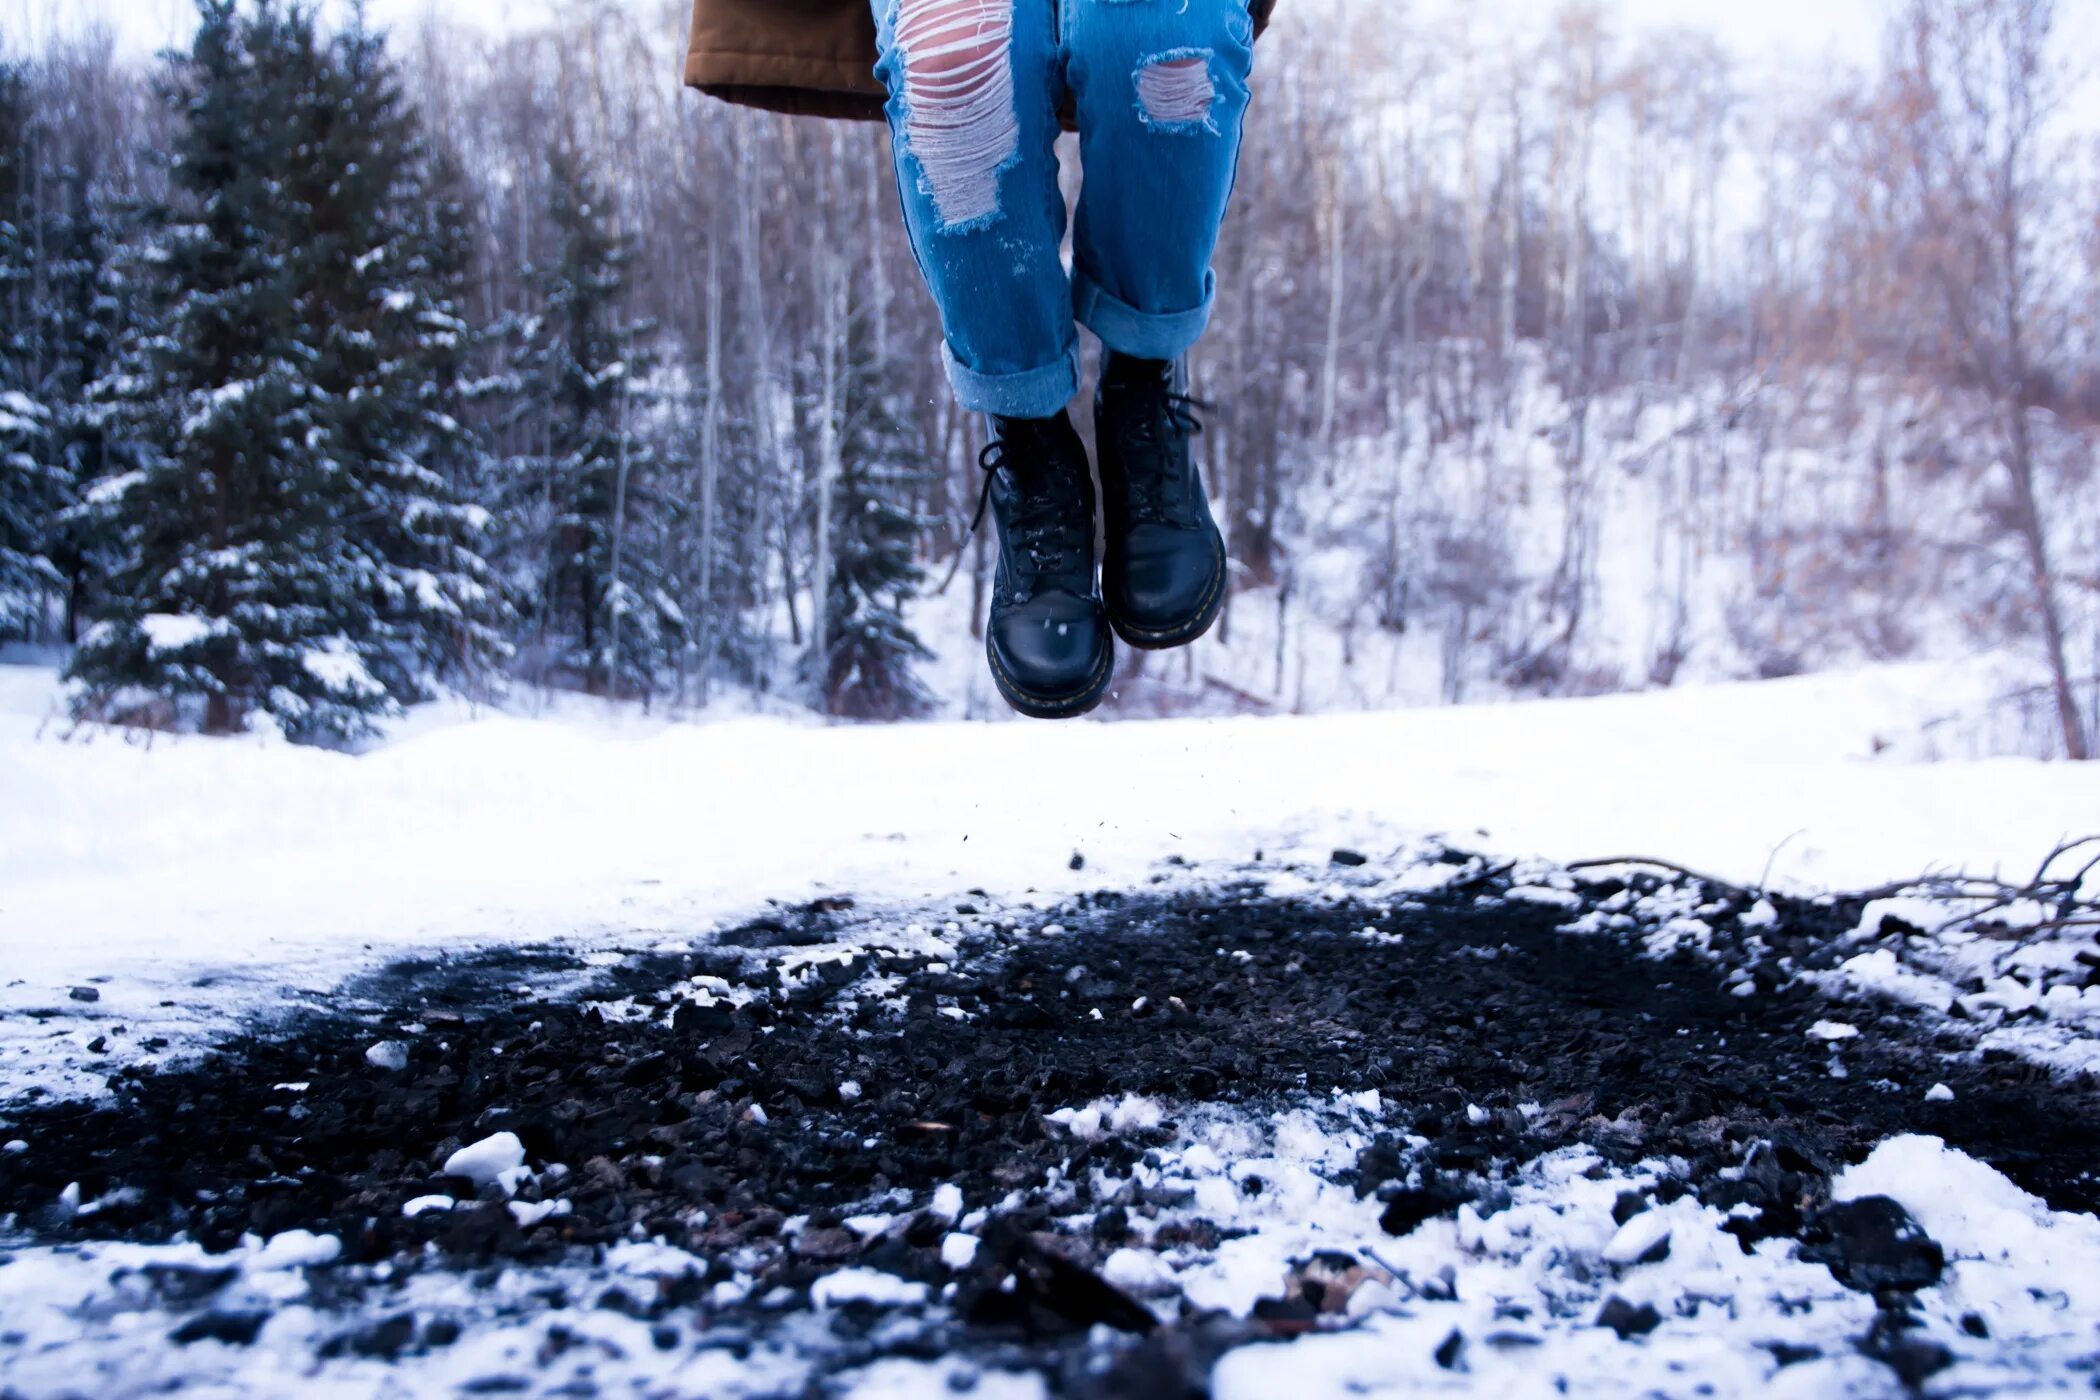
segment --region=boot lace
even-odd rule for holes
[[[996,473],[1006,471],[1016,490],[1017,499],[1010,519],[1003,519],[1005,537],[1017,554],[1025,557],[1034,576],[1076,573],[1081,567],[1081,553],[1092,541],[1073,523],[1085,513],[1074,482],[1066,480],[1063,474],[1034,463],[1035,470],[1017,469],[1011,445],[1005,439],[993,439],[979,453],[979,466],[986,476],[971,527],[972,535],[980,528],[991,499]]]
[[[1169,391],[1149,406],[1152,411],[1133,414],[1122,423],[1119,437],[1125,462],[1130,517],[1133,523],[1150,522],[1178,525],[1185,523],[1188,472],[1181,470],[1181,455],[1190,439],[1204,432],[1196,410],[1213,411],[1214,404],[1184,393]]]

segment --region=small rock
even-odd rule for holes
[[[1438,1366],[1446,1370],[1461,1370],[1464,1365],[1463,1358],[1466,1342],[1465,1336],[1461,1330],[1454,1328],[1436,1348],[1433,1355]]]
[[[1906,1322],[1895,1322],[1887,1312],[1878,1316],[1866,1336],[1857,1343],[1861,1353],[1887,1365],[1911,1392],[1918,1392],[1929,1378],[1953,1364],[1954,1354],[1945,1345],[1912,1332]]]
[[[199,1341],[210,1340],[233,1346],[251,1345],[271,1315],[265,1312],[210,1312],[188,1320],[170,1334],[170,1339],[178,1345],[187,1346]]]
[[[1347,867],[1360,867],[1367,864],[1369,858],[1363,853],[1347,848],[1337,848],[1332,853],[1330,859],[1332,864]]]
[[[189,1310],[203,1305],[234,1281],[239,1274],[236,1268],[202,1268],[186,1265],[150,1264],[140,1270],[152,1285],[156,1296],[164,1305],[174,1309]]]
[[[1632,1305],[1615,1293],[1604,1304],[1597,1317],[1594,1325],[1611,1329],[1623,1340],[1651,1332],[1661,1323],[1661,1315],[1652,1304]]]
[[[1936,1083],[1925,1094],[1925,1101],[1936,1103],[1953,1101],[1956,1096],[1954,1091],[1944,1083]]]
[[[395,1039],[376,1043],[369,1047],[365,1053],[365,1060],[375,1067],[392,1072],[398,1072],[406,1068],[409,1057],[408,1045]]]
[[[861,1244],[859,1238],[848,1229],[804,1229],[793,1240],[793,1250],[798,1257],[818,1263],[840,1263],[860,1252]]]
[[[1067,867],[1071,870],[1076,871],[1084,869],[1086,862],[1083,853],[1075,852],[1071,857]]]
[[[68,994],[71,1000],[82,1003],[95,1003],[100,1001],[101,997],[100,991],[94,987],[80,986],[71,989]]]
[[[413,1313],[403,1313],[352,1334],[347,1340],[347,1349],[360,1356],[393,1362],[415,1340],[416,1322]]]
[[[1900,1203],[1886,1196],[1871,1196],[1830,1205],[1815,1214],[1803,1231],[1799,1257],[1808,1262],[1825,1264],[1842,1284],[1864,1292],[1888,1290],[1911,1291],[1938,1283],[1946,1260],[1941,1246],[1927,1235]]]
[[[1389,1234],[1403,1237],[1428,1220],[1451,1214],[1471,1199],[1469,1193],[1452,1187],[1433,1184],[1420,1188],[1406,1188],[1391,1197],[1381,1217],[1381,1226]]]
[[[1264,1297],[1255,1302],[1251,1314],[1271,1335],[1286,1336],[1302,1335],[1316,1329],[1320,1319],[1319,1309],[1304,1297]]]

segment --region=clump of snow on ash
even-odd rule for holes
[[[819,1308],[831,1308],[854,1302],[862,1302],[880,1306],[899,1306],[924,1303],[929,1295],[928,1286],[871,1268],[856,1267],[839,1270],[818,1280],[811,1288],[811,1301]]]
[[[339,1237],[297,1229],[272,1236],[245,1259],[245,1266],[251,1272],[273,1272],[325,1266],[336,1262],[344,1251]]]
[[[1092,1141],[1107,1135],[1147,1131],[1159,1127],[1164,1120],[1164,1113],[1157,1101],[1141,1096],[1131,1095],[1115,1101],[1104,1098],[1077,1109],[1061,1109],[1045,1115],[1046,1120],[1064,1127],[1074,1137],[1083,1141]]]
[[[511,1194],[530,1173],[525,1166],[525,1148],[515,1133],[504,1130],[456,1151],[445,1161],[443,1175],[464,1178],[480,1188],[493,1184],[500,1185],[506,1194]]]

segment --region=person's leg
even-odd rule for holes
[[[1077,340],[1068,280],[1059,255],[1066,218],[1054,151],[1062,86],[1055,0],[874,0],[899,185],[914,252],[940,309],[949,377],[959,403],[988,417],[985,499],[998,525],[999,552],[986,628],[988,662],[1000,694],[1021,713],[1048,719],[1082,714],[1100,701],[1113,675],[1113,644],[1096,577],[1095,494],[1083,446],[1066,410],[1077,386]]]
[[[1207,326],[1215,290],[1210,263],[1235,177],[1251,62],[1252,24],[1245,0],[1061,0],[1067,83],[1075,99],[1085,180],[1075,227],[1074,313],[1104,344],[1102,372],[1095,400],[1096,446],[1105,523],[1102,592],[1112,627],[1130,645],[1151,649],[1184,645],[1206,632],[1222,610],[1229,579],[1228,559],[1189,446],[1200,427],[1180,359]]]
[[[961,405],[975,412],[1043,419],[1063,409],[1077,389],[1076,341],[1068,282],[1059,254],[1066,219],[1053,148],[1059,87],[1055,0],[871,0],[878,27],[879,73],[890,93],[888,108],[900,195],[914,253],[940,310],[950,379]]]
[[[1235,177],[1252,60],[1253,29],[1246,0],[1060,0],[1067,83],[1074,98],[1085,178],[1074,230],[1074,300],[1077,319],[1117,354],[1160,361],[1175,359],[1195,343],[1208,322],[1214,287],[1210,264]]]

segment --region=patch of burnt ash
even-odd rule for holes
[[[340,1010],[258,1029],[179,1072],[119,1072],[103,1101],[14,1104],[0,1117],[32,1150],[0,1157],[0,1213],[36,1241],[193,1238],[214,1251],[297,1228],[339,1236],[345,1254],[316,1287],[321,1299],[355,1303],[421,1270],[560,1264],[629,1240],[661,1238],[705,1260],[706,1272],[594,1301],[659,1323],[668,1337],[750,1346],[782,1307],[847,1265],[954,1292],[952,1309],[909,1340],[850,1304],[828,1322],[839,1368],[897,1352],[1023,1357],[1067,1394],[1158,1394],[1195,1386],[1226,1346],[1314,1326],[1323,1308],[1303,1287],[1242,1320],[1183,1312],[1166,1326],[1099,1276],[1098,1264],[1159,1206],[1140,1194],[1094,1199],[1090,1168],[1124,1179],[1145,1151],[1174,1139],[1173,1106],[1229,1104],[1267,1113],[1321,1094],[1375,1090],[1396,1110],[1357,1162],[1355,1185],[1397,1234],[1468,1203],[1489,1214],[1525,1162],[1578,1142],[1618,1165],[1674,1156],[1686,1165],[1655,1194],[1754,1207],[1734,1227],[1744,1243],[1787,1236],[1887,1303],[1889,1364],[1918,1362],[1901,1337],[1905,1294],[1937,1275],[1936,1249],[1903,1220],[1828,1203],[1830,1176],[1893,1133],[1930,1132],[1995,1166],[2060,1209],[2100,1207],[2091,1161],[2100,1096],[2014,1060],[1972,1057],[1954,1031],[1897,1008],[1857,1002],[1844,1012],[1864,1033],[1836,1049],[1808,1034],[1834,1004],[1798,978],[1859,915],[1844,902],[1776,902],[1776,917],[1701,898],[1698,944],[1561,927],[1664,890],[1639,878],[1575,882],[1573,908],[1513,896],[1508,870],[1476,869],[1434,892],[1273,899],[1260,884],[1093,894],[1017,921],[964,903],[938,948],[877,936],[886,916],[838,901],[781,910],[692,950],[596,959],[544,948],[399,964],[348,988]],[[1162,1101],[1171,1116],[1157,1126],[1084,1141],[1044,1121],[1050,1111],[1132,1094]],[[512,1198],[442,1172],[462,1144],[515,1132],[533,1169]],[[973,1203],[1001,1202],[973,1261],[943,1262],[948,1222],[923,1203],[949,1183]],[[340,1338],[344,1348],[447,1346],[446,1319],[410,1318]],[[212,1320],[210,1292],[183,1281],[167,1301],[200,1336],[253,1336],[258,1319]],[[1087,1330],[1100,1324],[1145,1337],[1105,1372],[1088,1360]],[[458,1203],[409,1215],[403,1207],[428,1196]]]

